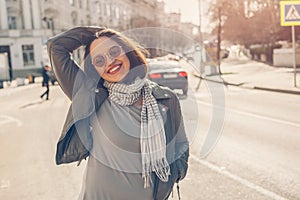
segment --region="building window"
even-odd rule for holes
[[[47,28],[53,30],[54,30],[54,23],[52,18],[49,18],[47,22]]]
[[[104,4],[102,4],[102,8],[104,16],[107,16],[107,6]]]
[[[14,16],[8,16],[8,23],[9,29],[17,29],[17,18]]]
[[[46,23],[46,27],[47,29],[51,29],[53,32],[54,28],[54,22],[52,18],[44,17],[41,19]]]
[[[74,26],[78,24],[78,20],[77,13],[76,12],[72,12],[71,15],[72,22]]]
[[[111,16],[111,8],[109,4],[106,4],[106,12],[107,16]]]
[[[86,0],[86,10],[90,10],[90,1],[88,0]]]
[[[123,19],[126,20],[127,20],[127,12],[125,8],[123,11]]]
[[[115,16],[118,20],[120,17],[120,11],[119,7],[116,7],[115,10]]]
[[[34,46],[32,45],[22,45],[22,49],[23,59],[24,66],[31,66],[35,64],[34,53]]]
[[[89,26],[91,26],[91,18],[88,14],[86,17],[88,27]]]
[[[97,13],[101,14],[102,12],[101,13],[102,8],[101,7],[101,3],[99,3],[97,9]]]

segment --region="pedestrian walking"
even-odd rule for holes
[[[66,31],[48,40],[47,45],[50,60],[60,86],[66,95],[72,101],[56,150],[56,164],[70,163],[77,161],[79,165],[82,160],[88,158],[79,199],[89,200],[100,199],[153,199],[162,200],[168,198],[174,185],[185,177],[188,167],[189,145],[186,135],[181,112],[180,103],[175,93],[169,89],[156,84],[147,78],[148,66],[145,55],[147,51],[127,37],[115,30],[98,27],[77,27]],[[71,57],[71,53],[83,45],[85,46],[84,65],[82,69]]]
[[[42,87],[46,87],[46,91],[39,97],[43,99],[43,98],[46,94],[46,100],[49,100],[49,91],[50,93],[49,84],[49,77],[48,72],[51,70],[50,66],[46,65],[43,67],[42,76],[43,78],[42,83]]]

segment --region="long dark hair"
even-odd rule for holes
[[[107,37],[113,40],[121,46],[125,52],[130,62],[130,66],[131,72],[129,72],[122,82],[129,83],[134,80],[137,76],[141,78],[144,78],[147,74],[148,70],[148,66],[146,60],[146,55],[149,55],[149,53],[146,49],[142,47],[137,43],[131,39],[127,37],[121,33],[111,29],[103,29],[95,34],[95,39],[99,38],[100,37]],[[84,61],[84,70],[87,75],[95,79],[95,78],[102,79],[95,69],[92,63],[90,55],[90,46],[93,41],[93,40],[88,44],[87,44],[85,48]],[[103,82],[103,80],[100,81]]]

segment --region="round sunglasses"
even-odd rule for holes
[[[110,57],[111,58],[116,58],[120,56],[122,52],[122,47],[117,45],[110,47],[107,53],[102,55],[103,54],[99,54],[94,57],[93,60],[92,64],[96,67],[98,68],[103,67],[105,66],[106,62],[106,56]]]

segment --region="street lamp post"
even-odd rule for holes
[[[196,87],[196,90],[198,90],[200,86],[202,79],[202,73],[204,70],[202,55],[203,55],[203,50],[205,50],[203,46],[203,40],[202,29],[201,31],[202,27],[201,28],[202,24],[202,9],[201,0],[198,0],[198,4],[199,20],[199,24],[198,28],[200,44],[199,54],[200,58],[199,63],[200,76],[199,81]]]
[[[199,8],[198,6],[199,14],[199,26],[198,27],[199,31],[199,35],[201,47],[202,47],[203,42],[202,33],[202,29],[201,31],[202,27],[201,28],[202,24],[202,9],[201,0],[198,0],[198,4]]]

